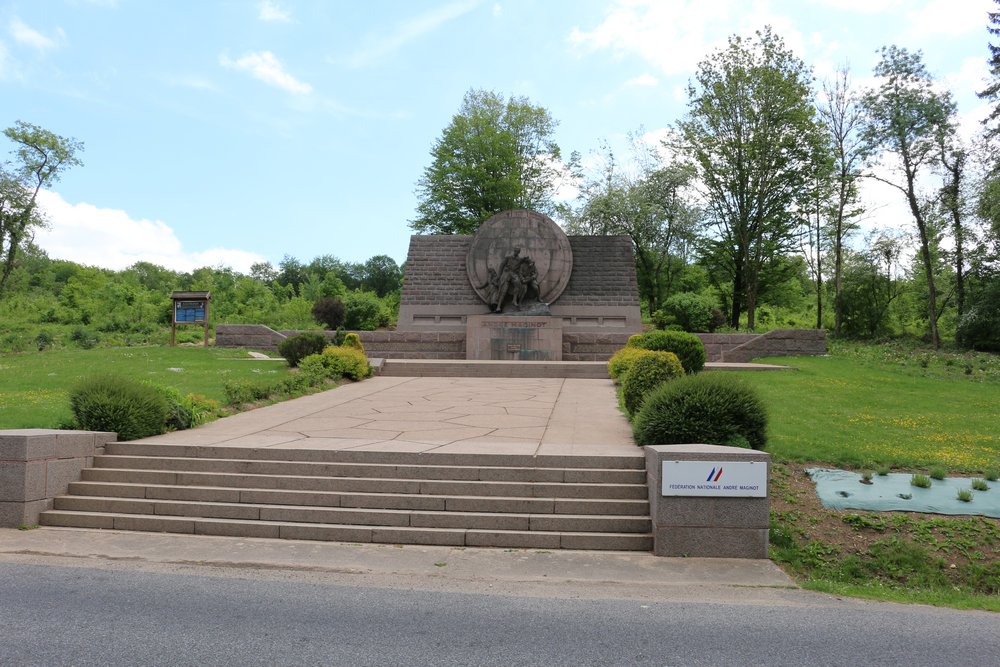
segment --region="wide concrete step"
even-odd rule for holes
[[[435,511],[338,507],[313,507],[243,503],[160,500],[88,496],[60,496],[54,499],[54,509],[73,512],[171,516],[259,521],[378,526],[519,531],[647,533],[652,529],[649,516],[621,516],[487,512]]]
[[[361,492],[347,493],[266,489],[245,489],[229,487],[183,486],[113,482],[84,481],[69,484],[69,493],[75,496],[91,496],[159,500],[179,500],[224,503],[257,503],[273,505],[282,505],[466,512],[506,512],[536,514],[564,514],[622,516],[649,516],[649,502],[645,499],[609,499],[459,496],[416,494],[386,494]]]
[[[608,379],[607,361],[514,361],[492,360],[440,360],[384,359],[379,370],[379,375],[403,377],[458,377],[529,378],[565,378]]]
[[[438,480],[262,474],[200,472],[115,468],[90,468],[82,470],[82,481],[142,483],[146,484],[339,492],[355,492],[465,496],[540,497],[550,498],[646,499],[648,494],[645,484],[476,481]]]
[[[102,455],[94,457],[94,467],[108,468],[272,475],[317,476],[366,478],[477,481],[644,484],[645,472],[641,470],[621,469],[477,466],[323,462],[229,459],[194,457],[126,455]]]
[[[214,445],[190,445],[132,441],[108,443],[105,448],[106,454],[113,455],[280,461],[449,466],[494,467],[510,467],[645,470],[645,460],[641,449],[637,447],[633,455],[608,455],[604,456],[491,454],[388,452],[356,450],[280,449]]]
[[[552,549],[651,550],[653,537],[648,533],[607,533],[480,529],[476,528],[442,528],[411,526],[381,526],[250,520],[219,518],[95,512],[53,509],[42,513],[39,521],[44,525],[106,529],[291,539],[381,543]]]

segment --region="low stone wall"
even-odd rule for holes
[[[221,324],[216,326],[215,335],[215,343],[216,347],[235,348],[248,348],[270,350],[276,350],[278,345],[286,336],[266,326],[257,324]]]
[[[827,354],[826,331],[821,329],[779,329],[762,334],[699,334],[706,348],[707,361],[720,362],[743,363],[757,358],[780,356],[810,356]]]
[[[567,361],[606,361],[618,350],[625,346],[631,334],[627,333],[577,333],[563,332],[563,349],[562,360]]]
[[[779,356],[822,355],[827,353],[825,330],[809,329],[782,329],[760,334],[698,334],[706,348],[707,360],[711,362],[746,362],[758,357]],[[392,359],[466,359],[466,336],[464,332],[402,331],[357,331],[369,357]],[[562,336],[562,361],[606,361],[616,351],[626,344],[630,334],[626,332],[590,333],[571,332],[564,329]],[[221,324],[216,326],[216,345],[220,347],[242,347],[275,351],[281,340],[301,331],[276,331],[262,325],[239,325]],[[320,332],[332,338],[334,332]]]
[[[21,429],[17,430],[0,430],[0,527],[14,527],[37,524],[40,512],[51,509],[53,497],[67,492],[69,483],[79,481],[82,468],[93,466],[93,456],[103,453],[105,443],[116,441],[116,433],[43,429]]]

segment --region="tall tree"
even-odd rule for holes
[[[939,159],[941,141],[953,131],[951,120],[956,108],[949,94],[936,91],[932,78],[923,63],[921,53],[890,45],[881,49],[882,60],[875,66],[874,75],[881,80],[879,87],[866,92],[862,102],[866,115],[862,135],[871,154],[883,153],[882,159],[892,172],[887,178],[871,171],[868,176],[894,187],[904,195],[917,228],[920,242],[920,255],[928,290],[928,315],[930,334],[934,346],[939,347],[937,292],[934,276],[934,261],[931,250],[932,236],[926,208],[918,192],[919,177],[923,171],[933,166]]]
[[[0,165],[0,295],[3,290],[14,268],[18,252],[24,243],[30,240],[30,228],[43,225],[43,217],[37,209],[37,196],[41,189],[56,183],[65,169],[82,164],[76,155],[83,150],[83,144],[75,139],[60,136],[33,124],[17,121],[13,126],[4,130],[4,135],[15,145],[14,162]]]
[[[598,235],[621,235],[630,237],[636,259],[640,296],[646,302],[649,314],[659,309],[675,275],[684,266],[687,250],[692,243],[700,217],[700,211],[693,202],[693,168],[675,163],[661,164],[653,149],[637,135],[632,135],[633,163],[630,168],[621,168],[610,148],[604,147],[603,168],[596,176],[584,178],[581,188],[581,205],[576,209],[561,209],[569,232]]]
[[[431,150],[432,162],[425,170],[417,185],[417,217],[409,226],[418,233],[457,234],[473,234],[481,223],[496,213],[508,209],[527,208],[546,213],[552,211],[552,196],[557,177],[560,152],[552,136],[557,123],[545,108],[532,105],[525,96],[506,99],[494,92],[474,89],[466,93],[462,105]]]
[[[954,244],[954,262],[957,315],[960,319],[964,313],[966,300],[965,267],[966,234],[964,218],[964,213],[966,209],[963,190],[965,185],[968,154],[960,139],[953,134],[940,134],[939,139],[940,161],[943,172],[943,182],[940,192],[939,203],[943,213],[948,219],[951,225]]]
[[[982,121],[986,127],[986,140],[993,140],[1000,135],[1000,45],[989,43],[988,47],[990,52],[989,64],[990,70],[990,81],[985,89],[977,93],[979,97],[993,103],[994,107],[987,118]],[[1000,37],[1000,0],[994,0],[998,6],[996,11],[988,13],[989,24],[987,30],[992,35]]]
[[[699,64],[695,83],[688,88],[688,113],[677,125],[683,140],[682,148],[696,166],[716,235],[712,243],[713,256],[723,256],[734,287],[729,323],[737,328],[741,312],[746,311],[748,328],[754,328],[761,267],[777,254],[792,250],[807,205],[814,159],[823,140],[810,102],[812,77],[804,63],[785,47],[784,41],[767,27],[752,40],[731,36],[728,46]]]
[[[845,241],[858,227],[857,219],[864,211],[858,204],[858,183],[864,159],[864,146],[859,134],[862,117],[862,112],[850,84],[848,68],[840,69],[834,79],[823,84],[823,101],[818,109],[832,148],[834,200],[829,214],[828,235],[833,246],[834,264],[834,336],[840,336],[843,316],[842,289],[843,262]]]

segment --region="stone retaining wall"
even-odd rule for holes
[[[103,453],[104,444],[116,441],[116,433],[44,429],[20,429],[16,430],[0,430],[0,526],[9,528],[37,524],[39,513],[52,508],[53,497],[67,492],[69,483],[79,481],[82,468],[93,466],[93,456]]]
[[[762,334],[697,334],[705,344],[708,362],[746,362],[759,357],[814,355],[826,354],[826,331],[812,329],[781,329]],[[369,357],[392,359],[466,359],[466,337],[464,331],[443,332],[423,331],[357,331]],[[630,335],[626,332],[588,333],[563,330],[562,339],[562,359],[566,361],[605,361],[616,351],[625,345]],[[296,331],[276,331],[262,325],[235,325],[221,324],[216,326],[216,345],[220,347],[242,347],[276,351],[278,343],[286,337],[302,332]],[[325,331],[327,337],[332,337],[335,332]]]

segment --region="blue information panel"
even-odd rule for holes
[[[179,301],[175,303],[175,313],[174,322],[179,323],[205,322],[206,301]]]

